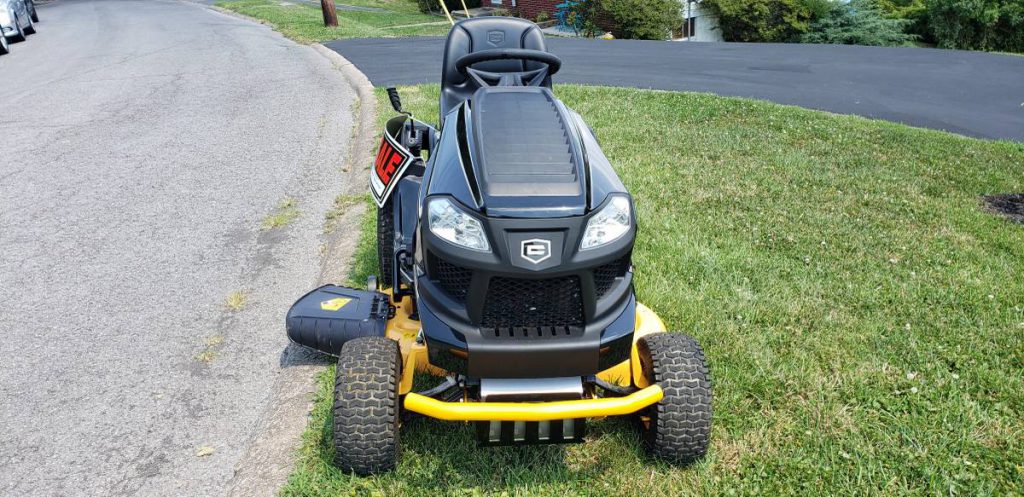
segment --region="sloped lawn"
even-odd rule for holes
[[[561,85],[557,94],[588,119],[636,200],[641,229],[634,257],[638,295],[674,329],[694,335],[703,343],[712,368],[715,392],[713,445],[705,462],[683,469],[646,460],[631,425],[618,419],[595,422],[584,446],[477,449],[471,426],[418,419],[402,427],[403,458],[397,472],[370,478],[349,477],[331,466],[329,405],[333,370],[326,371],[298,466],[284,496],[389,495],[619,495],[628,496],[729,495],[1020,495],[1024,484],[1024,228],[983,208],[982,195],[1024,191],[1024,146],[989,142],[892,124],[758,102],[701,95]],[[423,120],[436,121],[437,86],[401,88],[404,100]],[[372,219],[367,218],[352,280],[361,283],[374,269]],[[383,92],[378,92],[383,118],[391,114]]]
[[[308,43],[346,38],[376,37],[441,36],[448,34],[450,26],[445,18],[419,13],[414,0],[347,0],[336,3],[383,9],[383,12],[369,12],[337,9],[339,27],[324,27],[321,9],[318,4],[311,5],[298,0],[223,0],[217,2],[217,6],[261,20],[286,36],[299,42]]]

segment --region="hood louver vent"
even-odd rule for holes
[[[477,178],[488,209],[512,209],[526,207],[521,199],[546,197],[529,203],[532,207],[573,210],[582,210],[585,202],[584,189],[574,143],[562,112],[549,91],[536,88],[487,88],[476,93],[472,107]]]

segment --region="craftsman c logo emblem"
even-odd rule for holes
[[[543,261],[551,258],[551,241],[543,239],[529,239],[521,242],[521,254],[523,258],[534,264],[538,264]]]
[[[489,31],[487,34],[488,43],[495,47],[500,46],[504,44],[505,38],[505,33],[502,31],[496,31]]]

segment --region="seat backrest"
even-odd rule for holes
[[[460,21],[455,24],[449,34],[446,42],[443,62],[440,104],[440,123],[450,110],[472,96],[479,87],[473,80],[462,75],[456,69],[456,61],[461,57],[473,52],[492,49],[517,48],[547,51],[542,32],[537,25],[524,19],[505,17],[479,17]],[[492,72],[525,71],[543,68],[543,63],[512,60],[498,60],[476,64],[473,68]],[[546,78],[543,85],[550,88],[550,78]]]

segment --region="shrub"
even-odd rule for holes
[[[566,10],[566,21],[568,25],[572,27],[576,35],[582,35],[588,37],[594,37],[601,32],[597,18],[600,12],[601,7],[601,0],[575,0]]]
[[[718,17],[723,37],[726,41],[761,42],[786,42],[799,41],[801,35],[809,30],[811,22],[828,14],[833,6],[828,0],[705,0],[701,3]]]
[[[915,37],[904,32],[904,28],[911,22],[907,20],[886,18],[874,0],[853,0],[847,4],[836,3],[827,15],[811,23],[809,31],[802,36],[802,42],[810,43],[853,44],[860,45],[893,46],[904,45],[912,41]]]
[[[537,13],[535,19],[536,23],[543,23],[549,21],[551,18],[548,12],[542,10]]]
[[[610,17],[617,27],[612,32],[619,38],[662,40],[667,38],[670,32],[682,24],[681,7],[679,0],[601,0],[601,7]]]
[[[926,0],[928,29],[939,47],[963,49],[1024,52],[1024,3],[1020,0]]]

